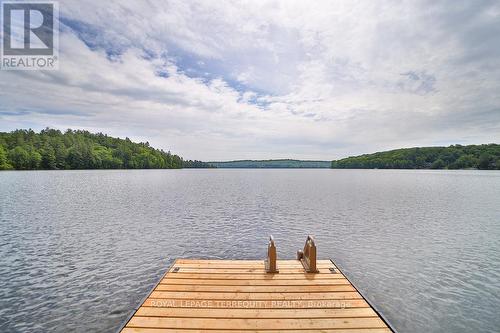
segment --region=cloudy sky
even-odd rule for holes
[[[0,132],[20,128],[79,128],[149,142],[155,147],[173,151],[188,159],[216,160],[276,158],[329,159],[401,147],[500,142],[500,3],[496,1],[293,1],[97,1],[60,1],[60,69],[56,71],[0,71]]]

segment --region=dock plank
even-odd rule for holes
[[[266,274],[265,272],[245,274],[244,273],[238,274],[225,274],[217,273],[219,274],[209,273],[187,273],[180,271],[176,273],[168,273],[165,278],[169,280],[178,279],[201,279],[205,280],[212,279],[225,279],[232,280],[239,279],[256,281],[257,280],[281,280],[310,281],[316,281],[328,279],[345,279],[345,277],[341,274],[332,273],[322,274],[305,273],[289,274],[282,272],[278,274]]]
[[[297,299],[301,300],[310,299],[328,299],[332,300],[353,299],[362,299],[361,295],[357,292],[353,291],[349,292],[334,292],[314,293],[314,294],[306,292],[302,293],[283,293],[285,292],[278,293],[274,292],[264,293],[240,292],[180,292],[160,291],[154,290],[151,295],[152,298],[175,299],[190,299],[194,298],[207,299],[220,299],[263,300],[292,300]]]
[[[327,318],[329,319],[321,318],[269,319],[264,318],[240,319],[214,318],[183,318],[161,317],[150,317],[134,316],[130,321],[128,325],[130,327],[160,328],[189,329],[239,329],[243,328],[253,330],[278,329],[284,330],[295,329],[315,329],[319,330],[337,328],[383,328],[385,325],[382,320],[377,317],[339,318],[341,319]]]
[[[191,308],[147,307],[141,307],[135,315],[140,316],[165,317],[212,318],[235,318],[239,319],[250,318],[292,319],[297,318],[342,318],[365,317],[377,317],[377,314],[370,308],[323,309],[308,309],[308,311],[303,311],[303,309],[236,309]]]
[[[243,264],[244,265],[263,265],[263,260],[241,260],[207,259],[184,259],[180,258],[176,260],[176,265],[193,264],[201,264],[205,266],[212,265],[229,264],[234,266]],[[278,259],[276,263],[280,266],[301,266],[300,262],[296,260],[288,260]],[[335,265],[329,260],[323,260],[317,260],[317,264],[323,264],[329,266]]]
[[[254,309],[264,308],[265,309],[269,308],[276,309],[302,309],[304,308],[313,309],[317,308],[322,309],[327,309],[332,308],[337,309],[370,307],[368,303],[362,299],[339,299],[335,300],[315,299],[304,300],[296,299],[291,299],[284,302],[273,300],[260,300],[248,305],[246,308],[250,307]],[[147,298],[142,306],[145,307],[162,307],[207,308],[219,308],[232,309],[237,308],[239,302],[244,302],[249,300],[238,299],[215,301],[212,299],[193,299],[167,299]]]
[[[230,279],[232,278],[224,279],[199,279],[183,278],[177,279],[166,276],[168,277],[161,280],[160,284],[165,285],[213,285],[236,286],[305,286],[309,285],[311,286],[334,285],[351,285],[347,279],[343,278],[317,280],[309,279],[287,279],[289,280],[281,279]]]
[[[245,292],[256,293],[295,293],[299,292],[314,293],[334,292],[341,291],[355,291],[354,287],[350,284],[336,285],[284,285],[286,286],[280,285],[230,285],[195,285],[189,284],[185,285],[173,284],[161,284],[157,286],[156,290],[161,291],[179,291],[202,292],[232,292],[241,293]]]
[[[186,273],[195,273],[228,274],[264,274],[265,271],[263,267],[257,267],[253,268],[249,267],[221,268],[209,267],[203,268],[199,267],[195,267],[179,266],[179,272]],[[304,271],[302,267],[289,267],[291,268],[279,266],[279,274],[292,274],[303,275]],[[316,274],[332,274],[327,268],[318,267],[319,273]]]
[[[237,263],[233,264],[229,263],[219,263],[221,264],[214,263],[210,264],[196,263],[190,263],[176,264],[176,267],[187,268],[200,268],[204,269],[209,268],[228,269],[249,268],[260,269],[264,270],[265,266],[263,261],[260,263],[251,264],[243,263]],[[298,262],[292,265],[278,262],[277,260],[277,265],[282,268],[291,269],[301,269],[302,265]],[[317,266],[319,268],[328,268],[332,266],[331,264],[322,263],[318,263]]]
[[[263,260],[219,260],[177,259],[175,263],[129,320],[121,332],[125,333],[196,332],[283,332],[303,332],[370,333],[393,332],[331,261],[318,260],[317,265],[320,273],[314,274],[305,273],[301,263],[296,260],[278,260],[279,273],[266,275]]]

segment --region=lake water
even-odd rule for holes
[[[275,235],[279,258],[293,258],[309,233],[315,235],[320,259],[333,258],[366,297],[372,301],[399,332],[491,332],[500,330],[500,172],[490,171],[336,170],[220,170],[148,170],[0,172],[0,326],[2,332],[111,332],[117,330],[133,307],[137,305],[176,257],[264,259],[269,234]]]

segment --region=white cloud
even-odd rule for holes
[[[148,141],[158,147],[171,150],[187,158],[210,160],[241,158],[278,158],[285,157],[326,159],[402,146],[491,142],[500,140],[500,44],[494,42],[500,32],[499,5],[478,3],[394,2],[390,1],[358,2],[349,1],[308,3],[296,1],[189,2],[185,1],[121,2],[65,1],[60,4],[62,19],[60,70],[56,72],[0,72],[0,129],[5,130],[29,126],[40,129],[46,126],[84,128]]]

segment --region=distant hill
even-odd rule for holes
[[[345,158],[343,159],[332,161],[331,168],[371,169],[377,168],[382,169],[483,169],[487,170],[500,169],[500,144],[484,144],[482,145],[452,145],[448,147],[429,147],[398,149],[394,150]]]
[[[46,170],[69,169],[162,169],[185,168],[205,168],[210,166],[204,162],[196,161],[186,161],[177,155],[150,147],[149,143],[135,143],[128,139],[114,138],[101,133],[94,134],[87,131],[69,129],[63,133],[58,130],[48,128],[37,133],[32,130],[18,130],[8,133],[0,132],[0,170],[16,169],[21,170],[31,170],[42,169]]]
[[[304,160],[282,159],[277,159],[275,160],[241,160],[222,162],[208,162],[208,164],[218,168],[331,168],[331,161],[312,161]]]

